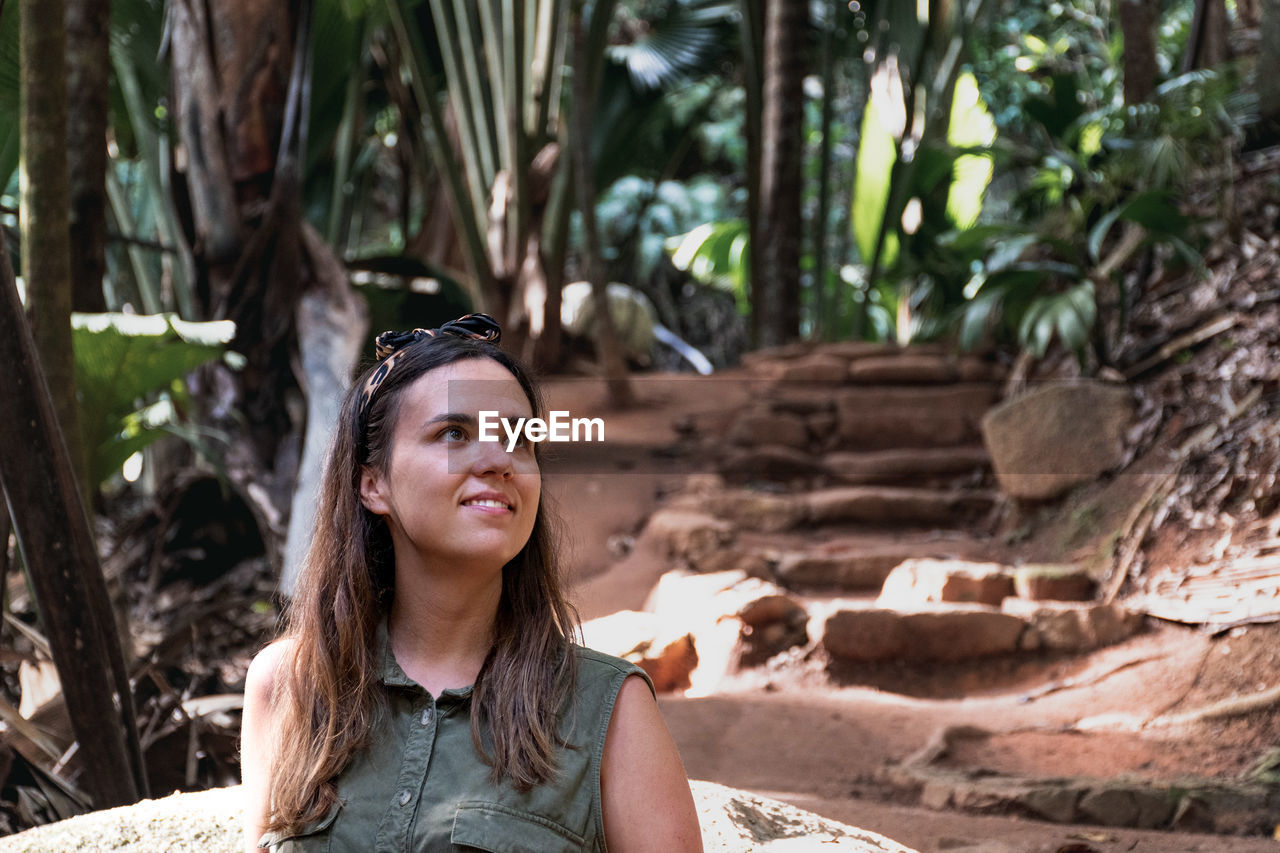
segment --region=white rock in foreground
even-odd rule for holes
[[[131,806],[95,812],[0,839],[0,851],[7,853],[41,853],[48,851],[167,851],[171,853],[239,853],[242,844],[240,787],[231,787],[144,801]],[[826,819],[787,804],[711,783],[694,781],[691,785],[697,805],[706,853],[740,853],[747,850],[781,853],[819,849],[836,853],[917,853],[880,835]]]

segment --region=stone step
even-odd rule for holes
[[[991,490],[969,489],[940,490],[889,486],[849,486],[814,491],[802,496],[804,510],[801,518],[811,526],[854,523],[880,525],[944,527],[959,527],[977,524],[992,512],[1000,493]]]
[[[736,529],[773,533],[801,528],[860,524],[909,527],[958,527],[976,524],[992,511],[999,496],[997,492],[979,489],[936,489],[881,486],[847,486],[790,494],[743,489],[728,489],[702,494],[687,494],[676,497],[667,505],[666,510],[710,516],[729,523]]]
[[[1134,634],[1141,625],[1141,616],[1115,604],[1050,602],[1030,602],[1008,597],[1000,609],[978,604],[939,604],[907,612],[880,607],[838,607],[828,614],[822,629],[822,644],[829,654],[842,661],[860,663],[887,661],[917,663],[949,662],[1040,651],[1075,654],[1119,642]]]
[[[997,381],[1003,376],[1003,370],[999,365],[972,357],[956,357],[944,355],[905,352],[900,354],[868,357],[851,361],[846,381],[856,384],[880,385],[889,384],[937,384],[980,381]]]
[[[998,399],[998,386],[986,383],[967,383],[953,385],[909,387],[874,387],[843,389],[834,395],[836,415],[835,437],[829,444],[829,450],[859,451],[914,447],[950,447],[982,443],[980,425],[983,416]]]
[[[819,462],[823,472],[850,485],[882,485],[929,482],[942,479],[982,474],[990,470],[990,459],[984,447],[980,445],[944,448],[893,449],[863,452],[838,451],[825,454]]]
[[[899,541],[849,541],[845,538],[827,543],[767,552],[777,580],[789,588],[879,592],[889,576],[896,567],[910,560],[928,558],[942,559],[977,552],[981,544],[971,540],[924,539]]]

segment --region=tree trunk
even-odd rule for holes
[[[1156,62],[1156,28],[1158,16],[1158,7],[1153,0],[1119,0],[1119,16],[1123,39],[1123,86],[1125,103],[1132,105],[1146,102],[1154,90],[1157,67]]]
[[[764,28],[764,0],[741,0],[740,38],[743,45],[744,85],[746,105],[744,124],[747,154],[746,168],[749,278],[749,289],[751,305],[750,330],[753,346],[760,346],[763,297],[763,245],[760,216],[760,191],[763,54]]]
[[[104,294],[106,223],[105,209],[107,156],[106,135],[108,120],[109,28],[110,0],[67,0],[67,7],[68,165],[70,185],[70,267],[73,308],[78,311],[99,312],[107,310]]]
[[[763,267],[758,285],[752,285],[760,300],[752,309],[760,314],[758,344],[763,347],[782,345],[799,337],[800,301],[800,261],[803,232],[800,204],[803,157],[803,106],[804,48],[807,24],[808,4],[785,0],[766,0],[760,180],[760,232],[767,237],[759,254]]]
[[[813,296],[812,303],[813,336],[819,340],[830,339],[832,328],[831,308],[835,301],[828,285],[828,222],[830,210],[832,151],[835,75],[834,37],[839,9],[843,4],[835,2],[823,29],[821,53],[822,100],[820,118],[819,166],[817,207],[811,225],[813,260]]]
[[[191,203],[191,242],[198,272],[196,287],[200,314],[237,323],[233,348],[245,357],[245,367],[234,373],[218,366],[199,388],[211,422],[232,436],[227,455],[227,471],[251,502],[274,562],[278,565],[299,459],[302,395],[290,365],[296,357],[298,306],[308,280],[301,245],[300,185],[307,120],[311,0],[295,3],[263,3],[252,0],[209,0],[203,3],[169,4],[173,65],[173,113],[181,150],[175,160]]]
[[[1261,36],[1256,66],[1260,70],[1257,76],[1261,133],[1263,144],[1280,140],[1280,75],[1274,73],[1274,69],[1280,68],[1280,0],[1261,0],[1260,19]]]
[[[590,145],[590,117],[594,110],[596,90],[590,79],[586,54],[586,29],[581,2],[574,2],[573,39],[575,66],[571,120],[573,147],[572,156],[583,229],[583,271],[592,288],[596,350],[606,384],[610,406],[617,408],[628,407],[635,402],[622,349],[608,304],[607,287],[601,259],[595,211],[596,193]],[[593,14],[601,13],[598,4]]]
[[[67,99],[63,0],[22,0],[20,7],[21,94],[20,145],[22,159],[20,217],[22,263],[30,308],[33,336],[54,398],[54,407],[83,496],[90,494],[87,458],[79,429],[70,317],[72,307],[69,252],[67,145]]]
[[[0,400],[0,447],[24,449],[22,453],[0,453],[0,479],[29,576],[41,623],[48,639],[78,747],[77,761],[84,767],[83,784],[98,808],[129,804],[148,793],[127,671],[95,545],[65,443],[60,435],[48,387],[17,294],[4,239],[0,241],[0,344]]]
[[[1182,68],[1183,73],[1199,68],[1212,68],[1230,59],[1229,32],[1230,24],[1224,0],[1196,0],[1194,15],[1186,49],[1183,57]]]

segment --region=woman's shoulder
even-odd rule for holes
[[[580,645],[573,646],[578,668],[578,681],[580,686],[599,684],[615,685],[615,691],[628,676],[638,675],[653,689],[651,680],[647,673],[637,665],[622,658]]]
[[[281,638],[269,644],[259,651],[251,662],[246,675],[245,690],[246,704],[251,703],[266,705],[270,703],[292,658],[297,641],[292,638]]]

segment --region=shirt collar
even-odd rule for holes
[[[389,638],[389,614],[384,613],[378,624],[377,632],[378,654],[380,662],[380,679],[383,684],[388,686],[410,688],[425,692],[425,689],[405,673],[395,658]],[[460,688],[452,688],[444,690],[438,700],[455,699],[461,700],[469,698],[473,691],[473,685]]]

